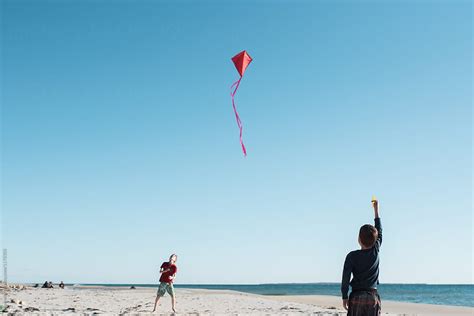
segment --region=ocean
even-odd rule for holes
[[[433,304],[474,307],[474,285],[442,285],[420,284],[380,284],[378,289],[381,296],[382,300],[388,300],[404,302]],[[340,283],[316,283],[294,284],[282,284],[277,284],[234,285],[230,284],[226,285],[222,284],[175,284],[176,288],[231,290],[263,295],[329,295],[340,296]],[[140,286],[153,287],[157,284],[82,284],[86,285],[111,286],[122,286],[126,287],[135,286]]]

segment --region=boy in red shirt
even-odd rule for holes
[[[160,278],[160,284],[158,289],[154,307],[153,312],[155,312],[157,304],[160,298],[164,296],[167,291],[171,297],[172,303],[172,308],[173,312],[176,312],[175,307],[175,295],[173,285],[173,281],[177,272],[177,267],[175,264],[177,260],[177,254],[172,254],[169,259],[169,262],[163,262],[160,268],[161,277]]]

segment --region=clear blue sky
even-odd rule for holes
[[[470,1],[306,1],[234,1],[224,2],[184,1],[3,1],[2,6],[2,242],[9,251],[9,276],[11,281],[120,282],[147,283],[157,281],[157,268],[173,251],[179,255],[179,283],[339,282],[345,255],[356,247],[359,225],[372,222],[371,195],[379,196],[385,233],[381,261],[381,282],[472,283],[472,6]],[[236,98],[243,125],[248,158],[242,156],[228,88],[239,77],[229,58],[245,48],[254,59],[244,77]]]

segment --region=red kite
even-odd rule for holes
[[[247,67],[251,63],[252,59],[248,53],[244,50],[233,57],[232,60],[236,68],[240,75],[240,77],[231,87],[231,91],[232,103],[237,122],[240,132],[240,141],[244,155],[246,157],[246,149],[243,142],[242,137],[242,124],[234,102],[234,97],[239,86],[241,80]]]

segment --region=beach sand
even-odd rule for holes
[[[57,288],[53,289],[29,288],[25,290],[13,290],[8,292],[7,297],[8,312],[18,315],[27,315],[36,314],[41,315],[82,313],[90,315],[97,314],[151,314],[155,297],[156,289],[150,288],[129,289],[125,288],[83,287],[68,287],[63,290]],[[265,296],[222,290],[181,289],[176,289],[177,305],[177,314],[209,315],[214,314],[247,314],[270,315],[276,314],[293,315],[345,315],[341,305],[341,298],[333,296],[312,295],[304,296]],[[383,301],[383,315],[474,315],[474,308],[416,304]],[[171,315],[171,304],[169,295],[161,299],[160,304],[155,315]]]

